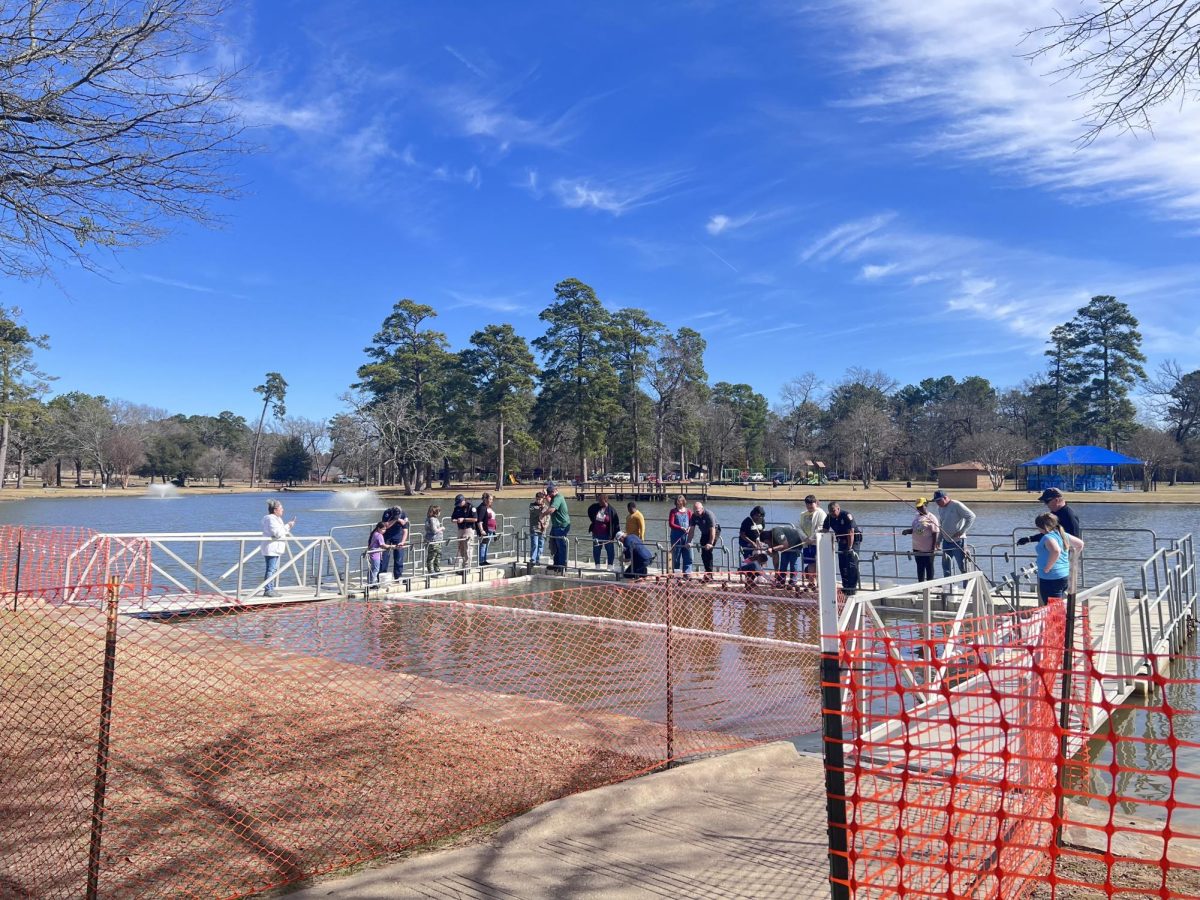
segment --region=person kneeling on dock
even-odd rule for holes
[[[629,560],[629,565],[622,575],[627,578],[640,578],[648,575],[648,566],[655,556],[637,535],[618,532],[615,539],[624,546],[624,557]]]

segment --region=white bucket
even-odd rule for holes
[[[378,576],[378,584],[382,587],[389,585],[394,581],[394,577],[392,573],[388,572],[380,572]]]

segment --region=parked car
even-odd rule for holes
[[[613,482],[631,482],[631,475],[627,472],[619,472],[613,474],[611,477]]]
[[[766,479],[763,473],[759,472],[755,472],[750,476],[750,480],[757,482],[765,481]]]

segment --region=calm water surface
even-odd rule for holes
[[[360,623],[336,646],[318,646],[301,610],[278,610],[197,622],[195,626],[246,640],[323,653],[360,665],[371,654],[374,663],[507,690],[529,681],[528,665],[506,666],[504,659],[530,659],[526,648],[561,646],[578,650],[539,658],[534,690],[547,697],[574,677],[583,652],[602,669],[605,688],[594,702],[606,709],[659,717],[658,692],[644,693],[643,684],[658,677],[653,663],[644,663],[656,634],[627,628],[606,631],[593,651],[580,638],[580,626],[558,621],[530,619],[521,635],[446,633],[433,657],[421,654],[440,614],[406,605],[322,604],[322,615]],[[0,524],[82,525],[101,531],[257,531],[268,498],[282,499],[298,535],[323,536],[337,528],[344,545],[361,533],[363,541],[385,503],[371,497],[355,509],[343,493],[235,494],[163,499],[115,491],[106,496],[59,497],[0,503]],[[1137,799],[1121,806],[1126,811],[1163,820],[1172,788],[1178,806],[1171,819],[1194,830],[1200,827],[1200,750],[1180,747],[1173,753],[1165,739],[1172,731],[1186,741],[1200,741],[1200,653],[1194,641],[1187,657],[1175,661],[1166,695],[1172,714],[1166,712],[1161,697],[1148,699],[1145,706],[1117,712],[1111,729],[1127,741],[1094,740],[1088,755],[1103,767],[1115,751],[1123,769],[1115,788],[1118,795]],[[1085,529],[1087,581],[1121,574],[1137,587],[1141,586],[1136,563],[1153,552],[1152,532],[1162,540],[1200,531],[1200,505],[1156,504],[1151,494],[1144,503],[1104,504],[1071,499]],[[748,646],[701,640],[688,655],[687,711],[693,728],[716,719],[731,723],[741,715],[720,698],[734,685],[750,687],[783,704],[803,702],[786,687],[789,682],[811,692],[809,667]],[[978,503],[972,541],[980,553],[1011,551],[1011,534],[1024,534],[1043,507],[1030,494],[1012,502]],[[812,638],[810,621],[745,603],[700,614],[695,625],[806,641]],[[794,522],[802,511],[801,492],[764,492],[756,501],[714,501],[708,505],[731,543],[743,518],[757,501],[766,508],[768,523]],[[841,502],[867,530],[863,557],[898,546],[888,528],[907,526],[912,511],[901,503],[857,503],[852,494]],[[650,541],[666,541],[667,503],[642,503]],[[523,527],[528,501],[500,499],[496,509]],[[1084,789],[1102,795],[1111,791],[1109,774],[1093,767]],[[913,567],[911,560],[884,557],[876,561],[879,578]],[[573,535],[586,535],[585,504],[571,502]],[[423,518],[429,501],[409,497],[399,501],[415,521]],[[760,708],[753,713],[781,726],[788,715]],[[466,674],[482,655],[490,662],[475,675]],[[997,560],[998,575],[1010,570],[1012,564]],[[613,501],[624,519],[624,503]]]

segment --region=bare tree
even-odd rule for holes
[[[1019,463],[1028,457],[1030,448],[1028,443],[1024,438],[1006,431],[992,430],[973,435],[965,439],[960,446],[961,450],[969,458],[980,463],[987,471],[993,490],[998,492],[1002,487],[1008,474]]]
[[[242,477],[246,474],[246,466],[238,454],[226,448],[220,447],[212,447],[205,450],[198,460],[197,471],[202,477],[216,477],[218,484],[218,488],[224,488],[227,480]]]
[[[364,434],[378,447],[382,464],[395,466],[403,482],[406,496],[414,493],[413,485],[419,466],[441,458],[449,445],[443,435],[439,417],[428,409],[418,410],[412,395],[407,392],[397,391],[375,400],[362,393],[345,395],[343,399],[350,405],[356,418],[360,421]]]
[[[240,127],[230,102],[232,74],[204,62],[223,0],[15,0],[0,7],[0,205],[0,272],[25,277],[45,274],[57,256],[91,267],[94,249],[137,245],[161,236],[166,218],[206,221],[205,199],[228,193],[223,157],[236,150]]]
[[[1176,360],[1168,360],[1161,364],[1155,377],[1145,386],[1157,415],[1169,425],[1177,442],[1183,443],[1200,431],[1200,370],[1185,372]]]
[[[858,458],[861,480],[865,489],[870,489],[878,467],[895,448],[901,435],[886,411],[869,403],[863,403],[855,408],[834,426],[834,436],[851,459]]]
[[[1153,478],[1157,470],[1171,466],[1179,460],[1181,453],[1180,445],[1169,431],[1143,427],[1130,438],[1129,449],[1135,456],[1143,461],[1143,470],[1142,489],[1147,492],[1151,490]]]
[[[1079,80],[1080,95],[1093,101],[1084,143],[1092,142],[1105,129],[1129,130],[1152,127],[1152,110],[1166,102],[1194,99],[1200,86],[1200,0],[1096,0],[1080,4],[1079,11],[1033,33],[1041,43],[1028,57],[1057,56],[1063,61],[1052,74]]]

